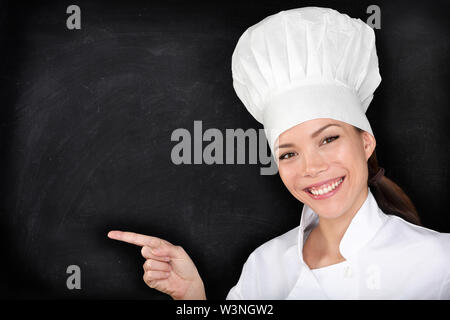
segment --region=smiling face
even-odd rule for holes
[[[374,137],[366,131],[359,132],[351,125],[337,120],[321,118],[307,121],[289,129],[281,134],[278,139],[280,147],[275,152],[279,162],[279,174],[284,184],[295,198],[312,208],[321,218],[333,219],[349,213],[355,213],[366,200],[368,188],[367,184],[368,174],[367,161],[375,148],[376,142]]]

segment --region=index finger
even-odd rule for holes
[[[132,232],[126,232],[120,231],[114,230],[116,231],[111,231],[107,234],[109,238],[121,241],[140,246],[147,246],[154,247],[158,246],[162,243],[161,239],[156,237],[144,235]]]

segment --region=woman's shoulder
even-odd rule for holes
[[[298,234],[301,227],[298,226],[262,244],[255,249],[251,253],[248,257],[245,263],[245,267],[252,270],[255,266],[259,269],[265,268],[274,269],[280,268],[284,264],[292,259],[295,259],[297,252]]]
[[[440,258],[450,262],[450,233],[443,233],[424,226],[416,225],[407,221],[400,217],[393,215],[388,215],[389,218],[384,226],[380,231],[380,237],[384,239],[387,242],[398,245],[399,247],[415,249],[413,250],[418,253],[423,252],[429,254],[432,252],[436,258]]]
[[[288,250],[296,248],[298,243],[298,238],[300,227],[298,226],[266,242],[262,244],[253,251],[252,255],[256,257],[261,257],[268,256],[272,257],[276,255],[284,254]]]
[[[287,295],[286,289],[288,284],[294,281],[296,269],[291,267],[297,260],[298,255],[297,248],[298,234],[300,227],[298,226],[262,244],[251,253],[244,264],[238,283],[229,292],[227,299],[266,299],[269,297],[282,297]]]
[[[237,297],[249,299],[266,299],[269,297],[282,297],[288,294],[285,291],[289,283],[295,282],[296,273],[299,269],[291,267],[298,261],[298,234],[300,225],[262,244],[251,253],[244,264],[239,280],[236,286],[232,288],[228,296],[232,299]]]
[[[450,236],[450,233],[446,233],[437,231],[427,227],[418,225],[411,223],[400,217],[395,215],[387,215],[388,219],[385,228],[388,229],[395,230],[397,234],[399,231],[402,236],[406,236],[409,238],[413,238],[418,240],[431,239],[439,239],[448,240]]]

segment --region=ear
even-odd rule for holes
[[[376,141],[375,137],[366,131],[364,131],[361,133],[362,137],[363,145],[366,158],[366,162],[369,159],[375,149],[376,145]]]

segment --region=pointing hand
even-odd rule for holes
[[[181,246],[176,246],[165,240],[156,237],[139,234],[131,232],[115,231],[111,231],[107,234],[109,238],[122,241],[142,247],[141,254],[146,260],[143,265],[144,271],[143,281],[150,287],[160,291],[169,295],[176,300],[206,300],[204,285],[195,265],[188,255]]]

